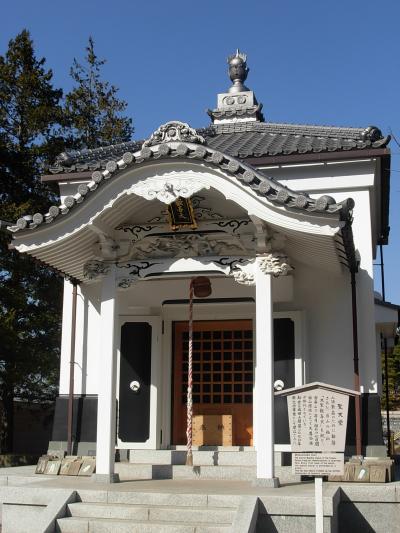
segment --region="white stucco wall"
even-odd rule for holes
[[[356,202],[353,213],[353,233],[356,250],[360,253],[360,270],[356,277],[357,289],[359,345],[361,392],[377,392],[377,384],[380,380],[380,372],[377,360],[374,308],[373,275],[373,264],[377,209],[376,192],[375,159],[366,161],[319,163],[302,166],[264,168],[264,173],[276,177],[283,184],[297,191],[305,191],[316,197],[325,194],[333,196],[337,202],[350,197]],[[296,293],[295,300],[299,305],[303,302],[310,318],[307,322],[308,328],[313,327],[307,338],[321,351],[324,342],[317,331],[332,329],[335,338],[344,336],[343,340],[352,334],[351,317],[351,311],[350,276],[346,273],[341,281],[324,283],[318,276],[314,276],[298,286],[299,273],[296,271]],[[310,344],[310,380],[321,372],[328,378],[337,374],[341,365],[332,365],[328,359],[321,361],[320,356]],[[326,304],[322,300],[319,305],[320,310],[313,326],[312,316],[315,300],[309,301],[309,291],[315,292],[317,284],[320,292],[326,292]],[[351,348],[351,365],[347,367],[347,357],[341,375],[342,383],[335,384],[352,387],[352,346]],[[338,353],[336,357],[343,359],[344,355]],[[333,374],[326,375],[331,366]],[[326,353],[331,353],[331,348],[325,348]]]
[[[74,394],[97,394],[97,386],[98,380],[96,359],[99,352],[100,340],[99,322],[100,316],[100,284],[78,286],[77,301],[76,326],[75,358],[74,389]],[[71,343],[72,292],[72,284],[68,281],[64,281],[63,327],[61,350],[60,379],[60,394],[69,394],[69,382]]]
[[[315,268],[296,263],[293,278],[293,287],[290,280],[276,279],[274,293],[275,311],[295,310],[304,312],[304,341],[306,357],[305,365],[307,381],[324,381],[348,388],[353,387],[353,358],[350,275],[345,269],[342,276],[336,276]],[[279,179],[284,184],[295,190],[306,191],[313,195],[330,194],[338,201],[350,197],[355,200],[353,231],[356,246],[361,256],[360,272],[357,277],[360,372],[362,390],[366,392],[377,392],[377,383],[380,379],[380,372],[377,364],[375,324],[374,316],[372,227],[370,213],[375,213],[375,203],[371,193],[375,178],[374,173],[375,161],[361,162],[266,168],[264,172]],[[83,284],[78,293],[75,379],[75,394],[96,394],[98,380],[96,359],[99,351],[99,306],[100,282],[88,286]],[[118,292],[118,315],[162,315],[161,301],[187,298],[187,282],[180,280],[164,280],[166,281],[140,282],[135,288]],[[70,344],[71,304],[71,284],[65,282],[60,394],[68,394]],[[213,286],[213,298],[254,297],[254,288],[236,284],[232,279],[219,279]]]
[[[305,359],[304,364],[307,381],[323,381],[349,388],[353,387],[353,356],[350,275],[346,273],[343,277],[337,276],[297,263],[293,280],[284,280],[293,285],[293,299],[289,301],[280,299],[278,294],[287,295],[291,293],[290,289],[275,290],[275,298],[274,311],[304,311],[304,331]],[[98,301],[100,283],[82,289],[86,297],[78,296],[76,356],[75,375],[75,394],[97,394],[98,372],[97,359],[99,351],[99,324]],[[139,315],[163,316],[163,310],[160,304],[165,300],[187,299],[188,282],[184,280],[141,282],[134,288],[118,292],[118,314],[128,317]],[[237,285],[234,281],[223,279],[213,280],[213,298],[254,298],[254,287]],[[377,372],[375,352],[373,348],[367,352],[368,357],[363,354],[360,364],[361,382],[366,390],[374,390]],[[60,394],[68,394],[69,356],[70,343],[66,341],[63,345],[61,371]],[[251,309],[255,305],[246,304],[246,316],[252,313]],[[81,334],[86,323],[87,335]],[[87,308],[79,311],[79,305]],[[241,304],[237,302],[236,309],[240,308]]]

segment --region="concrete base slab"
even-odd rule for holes
[[[279,478],[275,477],[271,478],[256,478],[256,479],[252,481],[252,486],[257,487],[277,488],[281,487],[280,486]]]
[[[91,503],[101,503],[110,507],[110,515],[116,512],[114,507],[125,505],[145,506],[153,511],[153,522],[148,521],[138,523],[135,517],[133,526],[131,520],[115,522],[115,518],[76,517],[58,518],[59,530],[64,533],[90,532],[89,523],[92,531],[152,533],[164,531],[170,533],[227,533],[232,530],[229,525],[216,523],[217,514],[230,513],[240,506],[243,497],[255,497],[258,502],[258,512],[257,533],[273,530],[283,533],[312,531],[315,525],[314,508],[314,482],[291,483],[287,485],[281,477],[282,486],[277,489],[273,480],[258,480],[252,485],[251,481],[218,479],[186,479],[146,480],[138,479],[121,483],[93,483],[89,477],[55,476],[35,475],[33,466],[6,469],[5,484],[0,487],[0,502],[5,503],[3,510],[11,503],[28,511],[32,505],[46,506],[53,505],[60,489],[69,489],[77,492],[77,500],[71,503],[71,508],[79,508],[74,502]],[[395,482],[384,484],[327,483],[323,486],[324,533],[343,531],[387,533],[397,531],[400,508],[400,483]],[[190,526],[178,521],[182,508],[187,509],[205,507],[204,516],[211,510],[212,525],[197,525],[198,515]],[[167,513],[157,511],[158,515],[154,518],[154,507],[168,507]],[[24,517],[23,532],[29,533],[28,524]],[[168,513],[173,515],[170,522],[164,521]],[[237,518],[244,518],[245,512],[241,510]],[[37,527],[37,517],[29,523]],[[239,531],[246,531],[241,521]],[[21,513],[17,512],[13,517],[18,520]],[[280,469],[275,472],[280,478]],[[81,510],[85,509],[88,505],[82,505]],[[127,508],[126,513],[130,514],[131,510]]]
[[[103,483],[119,483],[120,481],[119,475],[118,473],[108,474],[100,474],[94,473],[96,474],[92,474],[91,479],[92,482]]]

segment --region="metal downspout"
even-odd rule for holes
[[[384,361],[385,375],[385,399],[387,431],[387,453],[390,458],[391,455],[391,436],[390,419],[389,396],[389,387],[388,364],[388,353],[387,338],[383,336]],[[383,246],[384,245],[380,244],[380,258],[381,280],[382,299],[385,303],[385,280],[384,267],[383,250]]]
[[[388,354],[387,337],[383,336],[384,361],[385,377],[385,394],[386,412],[387,434],[387,453],[390,458],[391,455],[391,437],[390,420],[389,397],[389,388],[388,365]]]
[[[380,259],[381,279],[381,285],[382,295],[382,299],[384,302],[386,301],[385,296],[385,282],[384,269],[383,250],[383,246],[384,245],[380,244]]]
[[[360,390],[359,363],[358,338],[357,307],[356,282],[355,274],[356,272],[353,267],[351,270],[351,281],[352,303],[352,314],[353,336],[353,357],[354,379],[354,389],[359,392]],[[361,420],[361,400],[360,395],[355,395],[355,408],[356,442],[356,455],[362,455],[362,443]]]

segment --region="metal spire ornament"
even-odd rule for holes
[[[188,376],[187,399],[187,427],[186,431],[187,441],[187,447],[186,466],[193,466],[192,439],[193,404],[192,389],[193,391],[193,296],[200,298],[205,298],[211,294],[211,283],[209,278],[202,276],[191,279],[189,289],[189,334],[188,357]]]
[[[229,66],[229,76],[233,84],[228,91],[230,93],[237,93],[250,90],[243,84],[248,75],[249,69],[247,66],[247,58],[246,54],[242,53],[237,48],[236,54],[229,56],[227,61]]]

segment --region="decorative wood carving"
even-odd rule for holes
[[[147,147],[170,142],[188,142],[200,144],[205,144],[205,139],[197,133],[195,129],[191,128],[189,124],[178,121],[169,121],[158,128],[150,137],[150,138],[143,143],[143,147]]]
[[[154,258],[179,258],[192,257],[215,256],[227,254],[237,255],[238,254],[246,254],[248,251],[239,238],[228,234],[210,234],[198,232],[192,232],[188,233],[182,233],[162,235],[162,234],[151,235],[137,243],[133,245],[132,256],[139,259]]]
[[[258,264],[261,271],[266,274],[271,274],[276,277],[283,275],[286,275],[294,269],[288,262],[288,258],[284,253],[273,252],[260,258],[259,259]]]
[[[92,260],[87,262],[84,266],[84,276],[86,280],[94,280],[100,276],[104,276],[108,274],[110,270],[110,263],[105,263],[101,261],[96,260]]]
[[[184,178],[184,177],[178,179],[170,180],[166,177],[152,177],[133,185],[128,192],[136,194],[148,200],[152,200],[157,199],[166,204],[170,204],[175,201],[180,197],[187,198],[191,197],[194,194],[205,188],[209,190],[210,186],[199,179],[195,179],[191,177]]]

